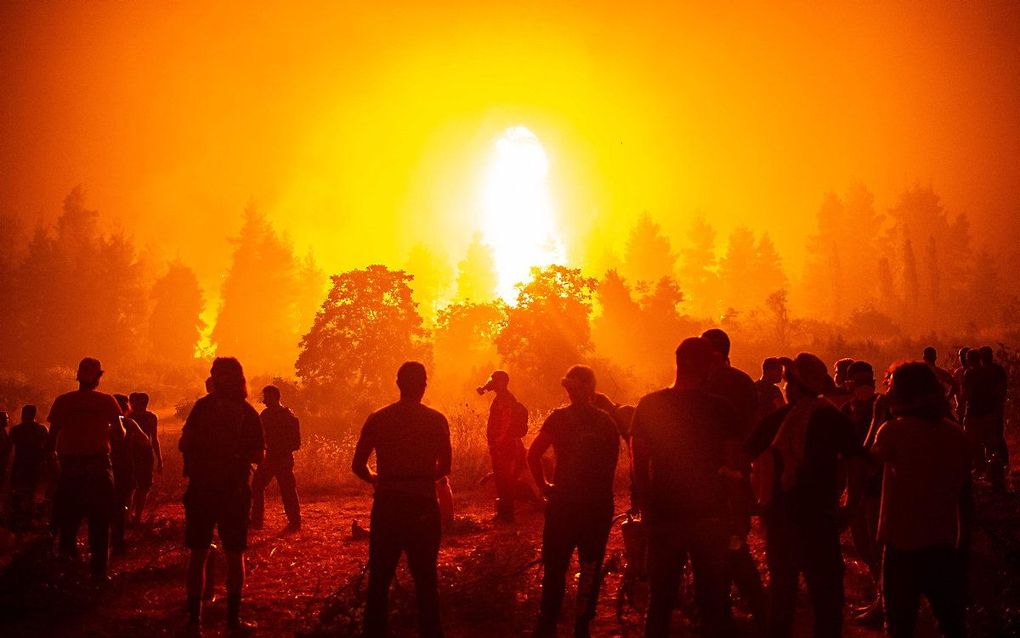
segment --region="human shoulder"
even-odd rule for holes
[[[448,427],[448,419],[442,412],[425,404],[420,404],[420,408],[428,421],[434,424]]]

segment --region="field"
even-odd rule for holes
[[[152,519],[130,533],[130,554],[112,562],[112,582],[99,589],[88,583],[84,564],[62,564],[53,557],[53,541],[43,532],[2,539],[0,635],[11,637],[86,636],[175,636],[183,629],[185,550],[181,547],[183,513],[179,501],[181,483],[173,463],[167,463]],[[259,624],[258,636],[353,637],[359,628],[368,542],[354,527],[368,527],[370,491],[348,481],[346,463],[327,461],[331,454],[319,449],[316,464],[307,459],[298,479],[305,482],[302,531],[292,535],[281,534],[285,522],[275,487],[270,487],[266,530],[253,533],[248,559],[245,617]],[[542,515],[536,506],[522,506],[515,527],[490,524],[492,487],[466,478],[457,482],[456,520],[444,535],[439,567],[444,621],[448,637],[529,636],[537,613],[541,573],[539,558]],[[972,636],[1020,636],[1020,589],[1020,501],[1014,496],[993,496],[979,486],[980,514],[973,559],[971,621]],[[622,579],[622,540],[617,527],[611,537],[606,578],[594,631],[597,636],[641,636],[638,613],[628,606],[618,618],[615,598]],[[402,566],[391,596],[394,636],[414,636],[413,584]],[[863,569],[846,546],[848,603],[862,604],[870,593]],[[206,613],[207,635],[220,635],[225,611],[221,569],[216,597]],[[689,618],[689,595],[675,617],[676,636],[694,635]],[[809,636],[807,597],[801,596],[798,635]],[[753,635],[741,601],[736,601],[736,615],[743,635]],[[858,627],[848,621],[847,636],[881,636],[880,631]],[[762,569],[764,560],[760,531],[756,529],[751,545]],[[922,636],[935,636],[928,615],[922,621]],[[167,433],[168,461],[177,457]],[[569,591],[564,619],[571,615],[572,601]],[[619,494],[618,509],[625,508],[626,496]]]

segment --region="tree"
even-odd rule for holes
[[[719,272],[725,306],[739,310],[749,309],[763,302],[764,298],[756,299],[756,288],[754,284],[756,275],[757,255],[754,234],[747,227],[739,227],[730,234],[727,250],[720,264]]]
[[[717,237],[714,228],[702,217],[698,217],[693,220],[687,236],[689,243],[680,250],[679,280],[688,294],[688,306],[693,313],[702,316],[714,316],[718,314],[720,297],[719,284],[716,268],[717,263],[715,242]]]
[[[436,364],[435,378],[442,380],[442,387],[436,392],[453,397],[463,397],[493,370],[497,368],[499,359],[494,342],[506,319],[506,306],[501,300],[487,303],[456,302],[438,311],[435,324],[433,346]]]
[[[580,270],[557,265],[542,268],[532,268],[532,280],[518,285],[517,304],[508,308],[506,323],[494,343],[521,395],[539,407],[552,407],[563,400],[558,381],[570,366],[590,359],[593,349],[591,339],[590,315],[592,310],[592,297],[596,289],[596,281],[582,275]]]
[[[485,303],[492,300],[496,297],[498,278],[495,267],[495,262],[491,248],[483,243],[480,233],[475,233],[468,247],[465,258],[458,264],[457,283],[457,300]]]
[[[778,290],[785,292],[788,287],[788,280],[783,267],[782,259],[768,233],[763,233],[756,244],[755,289],[754,297],[764,299]]]
[[[38,228],[30,241],[25,257],[16,267],[10,303],[14,308],[11,324],[4,327],[14,336],[12,349],[3,353],[22,371],[37,371],[56,366],[73,366],[86,354],[99,357],[110,367],[130,362],[140,356],[146,315],[146,297],[142,281],[142,265],[129,238],[119,233],[105,235],[101,232],[98,212],[85,207],[85,192],[78,186],[65,198],[63,209],[52,234],[42,227]]]
[[[293,373],[293,363],[297,355],[299,337],[309,326],[311,302],[307,301],[308,291],[318,291],[321,287],[317,281],[321,276],[309,258],[303,264],[296,258],[289,242],[280,237],[264,215],[250,205],[244,212],[244,222],[238,237],[233,242],[235,246],[232,263],[221,289],[221,304],[212,335],[218,354],[238,357],[251,372],[287,376]]]
[[[155,359],[179,365],[186,365],[194,362],[196,347],[206,323],[200,318],[205,304],[201,289],[195,273],[180,261],[170,262],[166,273],[155,282],[150,291],[152,310],[149,320],[149,338],[151,350]]]
[[[665,276],[673,277],[677,258],[668,239],[662,232],[661,227],[646,213],[639,217],[627,240],[621,270],[627,277],[636,282],[643,282],[650,285]]]
[[[413,300],[410,285],[413,277],[402,271],[392,271],[381,265],[373,265],[361,270],[353,270],[331,277],[332,285],[310,330],[302,339],[296,365],[297,375],[324,411],[353,410],[360,417],[374,404],[393,394],[393,380],[399,366],[407,360],[419,360],[429,366],[431,357],[422,319]]]
[[[432,323],[441,304],[448,299],[453,282],[453,271],[449,263],[438,256],[422,243],[414,244],[410,251],[403,270],[414,276],[413,294],[420,310],[427,323]]]

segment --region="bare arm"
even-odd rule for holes
[[[544,454],[552,444],[552,439],[547,432],[541,430],[532,443],[528,451],[527,458],[528,467],[536,484],[543,494],[547,494],[552,487],[545,477],[544,470],[542,463],[542,458]]]
[[[163,459],[158,434],[158,420],[154,415],[153,422],[152,445],[157,464],[157,470],[162,473],[163,467]]]
[[[357,443],[352,461],[352,471],[357,477],[366,482],[374,485],[378,475],[370,468],[368,462],[375,445],[372,435],[372,421],[370,417],[363,427]]]
[[[449,428],[448,424],[444,421],[444,435],[442,441],[442,445],[437,462],[436,478],[437,482],[450,474],[452,470],[452,449],[450,441]]]

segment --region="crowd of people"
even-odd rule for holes
[[[926,348],[920,361],[894,364],[879,384],[871,362],[840,359],[832,370],[812,353],[765,359],[758,381],[730,365],[730,339],[716,328],[677,346],[674,385],[644,396],[635,406],[618,405],[596,389],[596,371],[582,364],[571,367],[561,379],[567,402],[549,414],[527,447],[529,412],[510,390],[510,374],[497,370],[478,391],[494,393],[486,428],[496,493],[495,524],[516,525],[515,502],[526,498],[544,503],[542,598],[533,636],[556,636],[573,553],[579,564],[573,635],[587,637],[597,609],[607,547],[616,510],[618,465],[623,449],[629,462],[630,516],[640,522],[642,555],[649,593],[644,632],[651,638],[669,636],[683,574],[692,573],[697,623],[703,636],[734,636],[733,588],[747,606],[756,631],[773,638],[792,636],[801,574],[809,592],[815,638],[841,636],[845,605],[842,533],[849,529],[855,551],[870,570],[876,600],[854,612],[856,621],[884,626],[893,638],[914,636],[921,595],[926,598],[944,636],[965,636],[965,589],[973,478],[985,477],[993,490],[1005,490],[1009,456],[1004,434],[1007,375],[990,348],[962,349],[958,370],[940,369],[934,348]],[[141,522],[154,472],[163,470],[155,419],[144,393],[111,396],[98,391],[103,367],[88,357],[78,367],[79,389],[56,398],[48,415],[49,429],[37,422],[34,406],[24,406],[21,423],[8,430],[4,414],[1,465],[14,449],[8,521],[12,527],[29,526],[40,480],[56,466],[51,522],[62,556],[74,558],[80,520],[87,518],[92,577],[105,581],[109,554],[126,552],[125,529]],[[215,359],[204,395],[189,412],[179,442],[188,484],[184,494],[185,544],[190,551],[186,588],[188,632],[200,635],[207,566],[215,531],[227,559],[227,630],[243,634],[254,628],[240,614],[248,531],[264,524],[264,488],[276,478],[291,533],[301,526],[293,457],[301,442],[299,422],[273,385],[262,389],[263,413],[250,406],[243,368],[235,358]],[[452,518],[452,454],[447,417],[422,403],[428,382],[425,366],[412,360],[396,371],[399,400],[371,414],[363,425],[350,466],[357,477],[373,485],[364,634],[372,638],[387,636],[388,592],[403,554],[415,583],[420,635],[442,636],[437,568],[444,523]],[[747,543],[755,515],[764,531],[768,588]],[[521,476],[529,472],[540,497]]]

